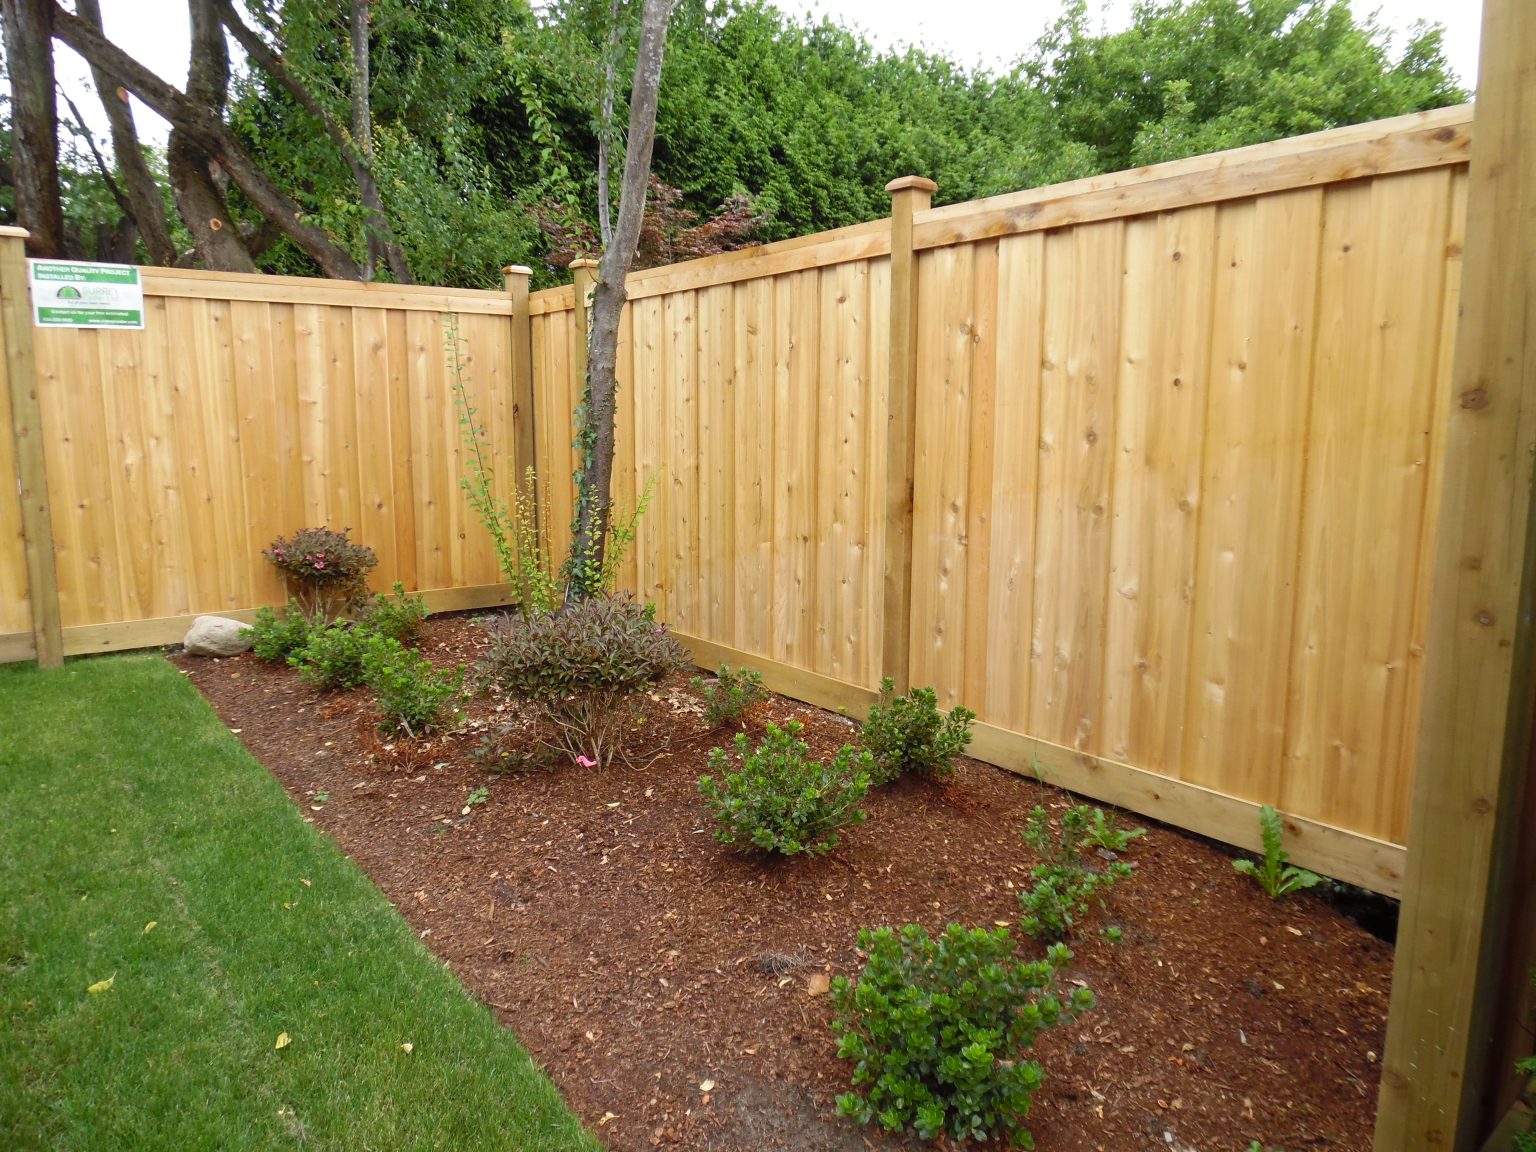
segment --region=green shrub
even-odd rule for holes
[[[573,603],[556,613],[536,612],[527,616],[508,615],[493,633],[490,649],[478,667],[478,679],[483,685],[498,684],[510,694],[533,704],[537,743],[586,765],[608,764],[621,749],[622,739],[633,718],[633,697],[645,687],[689,666],[688,652],[654,618],[654,612],[626,598],[601,597]]]
[[[1041,961],[1018,962],[1008,929],[986,930],[951,924],[942,936],[932,938],[918,925],[861,931],[858,946],[869,958],[856,984],[841,976],[832,985],[839,1056],[854,1062],[853,1091],[838,1098],[839,1113],[893,1131],[911,1128],[923,1139],[991,1140],[1032,1148],[1034,1143],[1023,1122],[1046,1075],[1038,1062],[1023,1057],[1042,1031],[1093,1006],[1092,992],[1081,986],[1062,996],[1059,976],[1072,956],[1064,945],[1053,945]]]
[[[1272,806],[1264,805],[1260,811],[1261,838],[1265,856],[1261,865],[1245,859],[1233,861],[1233,868],[1239,872],[1252,877],[1272,899],[1315,886],[1321,882],[1321,877],[1309,871],[1288,864],[1289,855],[1283,849],[1283,828],[1280,816]]]
[[[963,752],[972,739],[970,728],[976,714],[962,707],[953,708],[947,716],[940,716],[935,692],[930,688],[913,689],[908,696],[896,696],[892,679],[883,678],[878,702],[872,706],[863,729],[861,744],[872,753],[875,765],[873,779],[876,785],[887,783],[909,771],[934,779],[946,779],[955,773],[954,758]]]
[[[253,652],[259,659],[269,662],[286,661],[289,655],[305,645],[317,623],[306,616],[296,600],[290,599],[281,616],[269,606],[259,609],[252,623]]]
[[[704,720],[712,728],[729,723],[740,723],[746,711],[766,698],[766,693],[762,686],[760,674],[751,669],[739,668],[733,671],[728,664],[720,664],[715,681],[707,682],[697,676],[691,680],[691,686],[702,695],[705,706]]]
[[[325,527],[303,529],[287,539],[280,535],[263,554],[283,573],[290,586],[297,585],[294,594],[306,615],[331,619],[343,613],[360,610],[368,600],[367,577],[379,561],[371,548],[348,541],[349,528],[338,532]]]
[[[429,613],[421,596],[408,596],[402,582],[395,581],[388,596],[380,594],[372,597],[359,618],[359,623],[371,631],[394,639],[404,645],[413,645],[419,641]]]
[[[836,844],[839,829],[862,823],[867,815],[859,805],[870,787],[870,755],[845,744],[827,764],[811,760],[808,746],[798,738],[803,726],[791,721],[782,730],[769,722],[763,743],[753,750],[745,733],[738,733],[733,743],[740,770],[730,773],[728,752],[718,747],[711,750],[708,765],[723,778],[701,777],[698,787],[716,818],[716,838],[723,843],[789,855],[825,853]]]
[[[361,674],[385,718],[380,727],[418,736],[437,725],[444,709],[461,691],[462,675],[460,669],[436,670],[427,659],[395,638],[376,633],[366,633],[361,644]]]
[[[304,645],[289,654],[288,663],[299,670],[300,680],[319,690],[355,688],[363,683],[362,657],[371,633],[341,620],[313,628]]]
[[[1060,835],[1053,835],[1050,819],[1044,808],[1037,805],[1032,812],[1022,837],[1042,858],[1033,870],[1034,887],[1020,893],[1021,927],[1029,936],[1050,940],[1064,939],[1075,924],[1093,905],[1102,901],[1104,890],[1132,872],[1125,862],[1111,862],[1102,870],[1090,868],[1083,862],[1080,850],[1091,824],[1089,809],[1084,805],[1075,805],[1062,815]]]

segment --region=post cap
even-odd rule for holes
[[[511,276],[515,275],[528,276],[532,276],[532,270],[529,266],[515,265],[510,265],[502,268],[502,274],[505,276]]]
[[[30,233],[27,229],[11,226],[0,226],[0,237],[7,238],[18,238],[24,240],[30,238]]]
[[[914,189],[931,193],[937,190],[938,185],[933,181],[925,177],[910,175],[895,179],[886,185],[886,191],[893,194],[902,190]]]
[[[571,261],[567,267],[572,270],[587,268],[595,269],[601,266],[598,260],[584,257]]]

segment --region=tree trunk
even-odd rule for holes
[[[352,57],[351,94],[352,136],[364,162],[371,165],[372,159],[370,98],[371,87],[368,21],[370,0],[350,0],[350,34]],[[364,195],[361,200],[368,216],[365,227],[367,248],[364,266],[364,279],[372,280],[375,269],[383,256],[383,243],[378,228],[383,218],[375,185],[371,197]]]
[[[202,264],[210,270],[251,273],[257,270],[239,232],[230,219],[224,188],[216,176],[212,156],[179,126],[173,127],[168,144],[168,168],[177,209],[192,236]],[[222,120],[227,98],[230,65],[223,28],[208,0],[188,0],[191,35],[191,44],[186,97]]]
[[[116,164],[132,216],[145,243],[150,263],[163,266],[175,264],[177,254],[171,240],[159,187],[143,155],[126,92],[102,70],[92,68],[92,76],[110,127]],[[99,30],[103,28],[99,0],[76,0],[76,15]]]
[[[656,115],[667,27],[675,0],[645,0],[630,100],[630,114],[619,205],[612,241],[604,247],[593,295],[584,414],[578,432],[578,450],[581,454],[571,578],[567,598],[585,598],[601,590],[597,576],[603,569],[611,503],[611,487],[615,437],[616,362],[620,318],[627,294],[625,280],[639,241],[653,150]]]
[[[597,204],[600,241],[605,248],[612,239],[612,215],[610,177],[612,148],[614,140],[614,114],[617,65],[622,44],[621,13],[621,0],[611,0],[610,19],[604,59],[603,88],[598,137],[597,176]]]
[[[51,33],[54,6],[50,0],[0,0],[0,20],[9,68],[12,108],[14,189],[18,225],[28,230],[27,253],[39,257],[59,257],[67,255],[60,191],[54,63]]]
[[[266,218],[315,261],[325,275],[337,279],[360,280],[362,271],[347,252],[338,246],[324,230],[307,222],[299,205],[278,188],[229,131],[219,113],[192,100],[133,59],[82,20],[52,2],[55,37],[76,50],[91,66],[100,68],[170,122],[208,154]]]

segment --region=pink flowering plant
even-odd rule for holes
[[[372,549],[348,540],[349,528],[337,531],[324,527],[302,529],[290,538],[279,536],[263,554],[283,573],[289,592],[306,616],[330,619],[362,608],[368,601],[367,577],[379,561]]]

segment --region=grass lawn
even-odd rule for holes
[[[0,666],[0,1079],[0,1144],[6,1148],[115,1149],[596,1149],[550,1084],[487,1008],[471,999],[357,869],[299,816],[280,787],[226,730],[190,684],[157,655],[74,660],[59,672]]]

